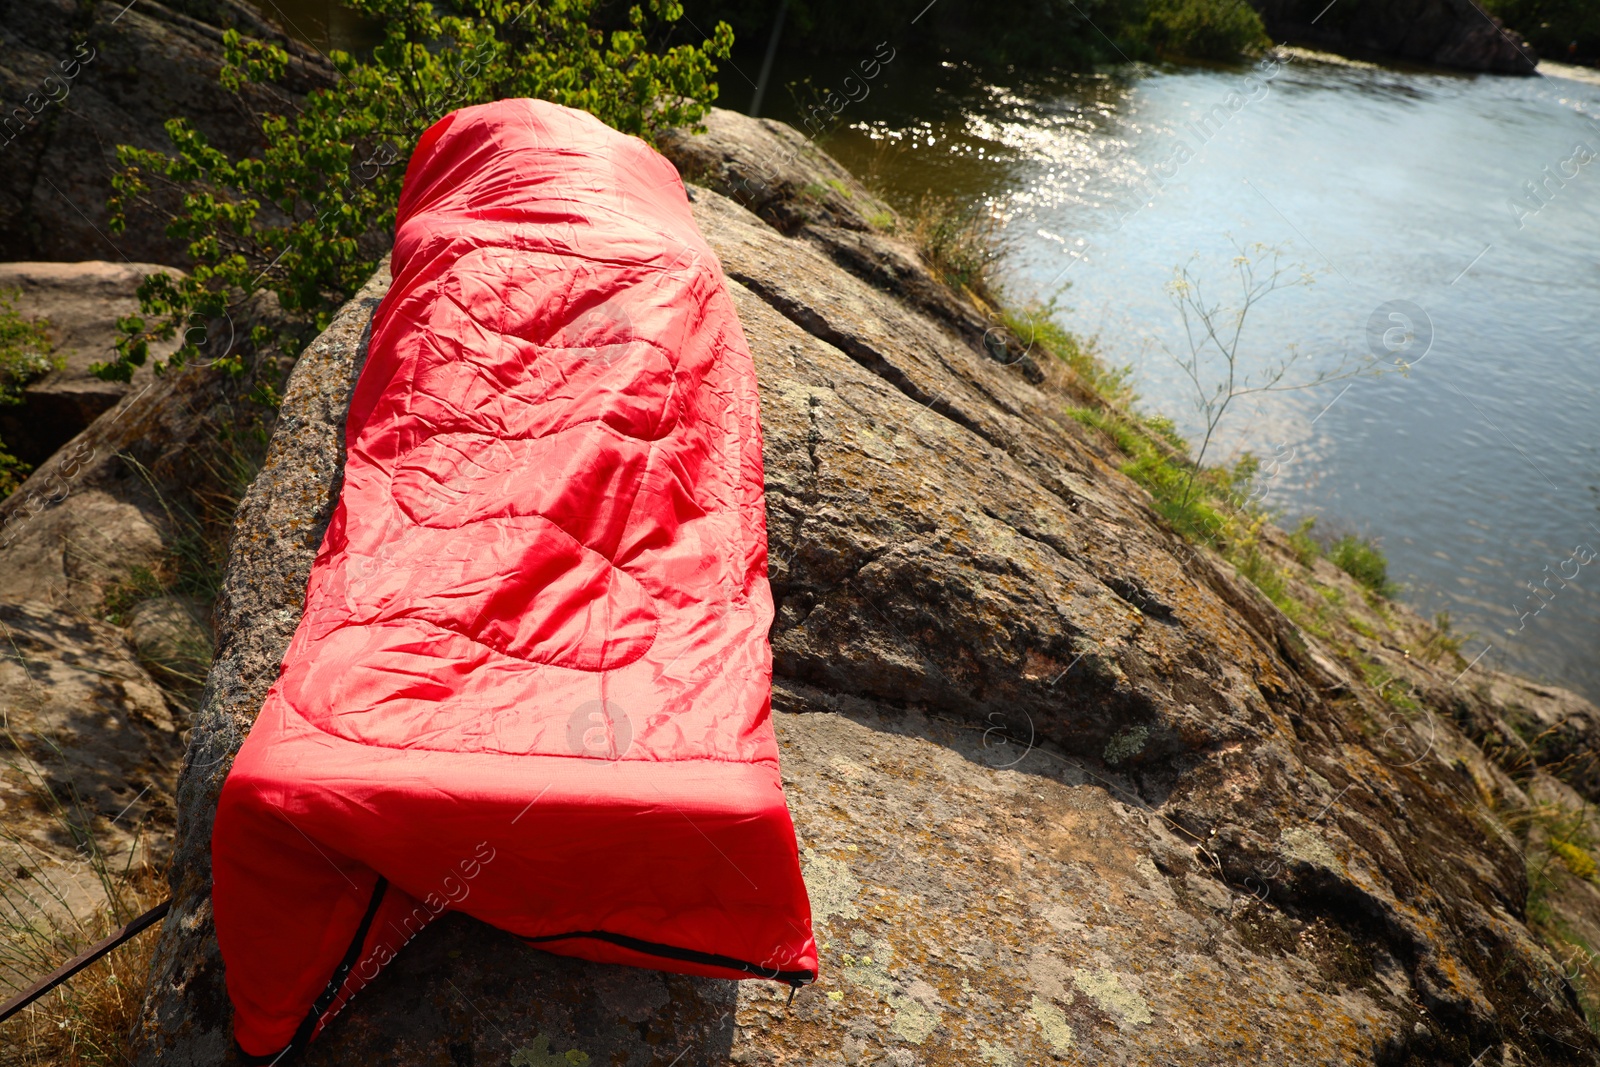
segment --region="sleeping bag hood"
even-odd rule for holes
[[[398,209],[392,287],[373,318],[368,353],[348,411],[342,491],[310,574],[302,617],[273,686],[223,786],[212,841],[215,922],[241,1052],[267,1060],[303,1045],[421,929],[444,911],[461,911],[550,952],[697,975],[804,983],[816,978],[817,955],[770,715],[771,652],[761,437],[754,366],[717,260],[697,231],[676,169],[646,145],[576,110],[520,98],[455,111],[424,133],[411,159]]]

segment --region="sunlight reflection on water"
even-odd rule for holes
[[[1457,629],[1474,632],[1467,656],[1493,645],[1484,661],[1573,686],[1600,700],[1600,562],[1586,567],[1535,615],[1528,583],[1542,580],[1581,543],[1600,549],[1600,245],[1600,162],[1581,163],[1574,146],[1600,147],[1600,85],[1553,78],[1524,79],[1407,72],[1296,57],[1264,86],[1260,71],[1199,69],[1112,76],[1035,78],[997,86],[958,66],[894,72],[901,79],[862,104],[826,146],[905,204],[928,189],[992,205],[1013,248],[1006,274],[1014,297],[1060,297],[1065,324],[1098,340],[1108,360],[1133,365],[1144,407],[1169,415],[1191,436],[1199,426],[1181,374],[1163,351],[1182,342],[1164,286],[1175,267],[1197,252],[1219,280],[1235,242],[1272,244],[1317,273],[1314,286],[1275,294],[1252,313],[1244,347],[1256,367],[1296,345],[1309,369],[1368,352],[1368,320],[1391,300],[1419,304],[1432,324],[1432,349],[1410,372],[1266,397],[1231,414],[1216,454],[1293,455],[1271,481],[1268,502],[1287,516],[1378,537],[1409,600],[1425,612],[1449,610]],[[1526,198],[1526,182],[1542,182],[1544,204]],[[1250,99],[1229,109],[1230,92]]]

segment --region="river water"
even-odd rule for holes
[[[1566,77],[1506,78],[1392,69],[1290,51],[1263,69],[1136,69],[1115,75],[997,79],[957,64],[887,66],[820,143],[904,205],[930,190],[993,210],[1012,249],[1003,276],[1013,299],[1057,299],[1062,323],[1097,342],[1108,361],[1132,366],[1142,409],[1171,416],[1192,441],[1201,433],[1195,390],[1171,356],[1188,350],[1166,285],[1183,263],[1221,305],[1236,304],[1229,263],[1241,247],[1268,245],[1313,282],[1271,292],[1249,311],[1238,352],[1241,369],[1257,374],[1297,352],[1286,384],[1378,357],[1389,372],[1249,398],[1228,411],[1208,458],[1223,460],[1245,449],[1268,461],[1263,489],[1286,525],[1313,516],[1320,531],[1361,533],[1380,542],[1405,599],[1429,614],[1447,610],[1470,659],[1570,686],[1600,700],[1600,159],[1600,86]],[[778,85],[809,75],[821,87],[849,72],[841,63],[780,66]],[[797,94],[769,91],[767,113],[795,119]],[[733,107],[751,94],[736,71],[723,76]]]

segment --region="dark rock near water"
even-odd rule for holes
[[[132,216],[123,235],[110,234],[107,209],[118,144],[171,151],[163,124],[173,116],[184,116],[217,147],[238,154],[257,148],[261,135],[253,110],[272,108],[282,113],[287,103],[260,86],[248,86],[241,98],[218,88],[223,29],[233,27],[280,44],[292,54],[288,83],[291,92],[303,93],[334,81],[332,66],[314,51],[291,40],[242,0],[188,0],[181,2],[94,3],[87,0],[0,0],[0,231],[0,260],[115,260],[183,264],[187,258],[184,244],[164,235],[165,219]]]
[[[1577,801],[1593,786],[1571,754],[1590,750],[1595,709],[1575,696],[1477,673],[1404,608],[1373,600],[1323,559],[1295,573],[1298,594],[1345,597],[1361,626],[1319,638],[1295,625],[1224,560],[1171,534],[1103,438],[1065,415],[1084,395],[1064,365],[1004,366],[960,322],[982,310],[950,311],[913,251],[856,226],[844,207],[871,201],[853,179],[827,168],[843,206],[759,200],[729,182],[790,134],[719,112],[692,197],[697,222],[721,260],[756,362],[762,397],[775,627],[775,721],[822,952],[822,978],[793,999],[779,986],[691,979],[549,957],[460,914],[431,926],[326,1030],[306,1063],[914,1064],[1159,1063],[1212,1064],[1596,1064],[1600,1054],[1566,970],[1530,927],[1528,854],[1542,838],[1512,829],[1509,813]],[[390,280],[381,270],[296,366],[265,467],[240,508],[217,626],[218,648],[180,781],[173,911],[163,930],[138,1038],[141,1064],[225,1063],[231,1023],[209,912],[209,832],[218,790],[295,630],[309,567],[339,488],[344,411],[364,354],[362,333]],[[1600,889],[1577,875],[1550,888],[1545,909],[1575,929],[1600,931]],[[853,236],[866,234],[900,279],[860,268]],[[1347,665],[1356,650],[1388,679],[1381,687]],[[1267,531],[1262,550],[1292,559],[1282,534]]]
[[[1536,51],[1518,34],[1470,0],[1251,0],[1274,39],[1341,52],[1398,58],[1414,62],[1482,72],[1527,75],[1534,73],[1538,57]]]

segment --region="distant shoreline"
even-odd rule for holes
[[[1536,69],[1536,74],[1551,77],[1561,78],[1593,85],[1600,85],[1600,69],[1561,63],[1548,60],[1541,60]]]

